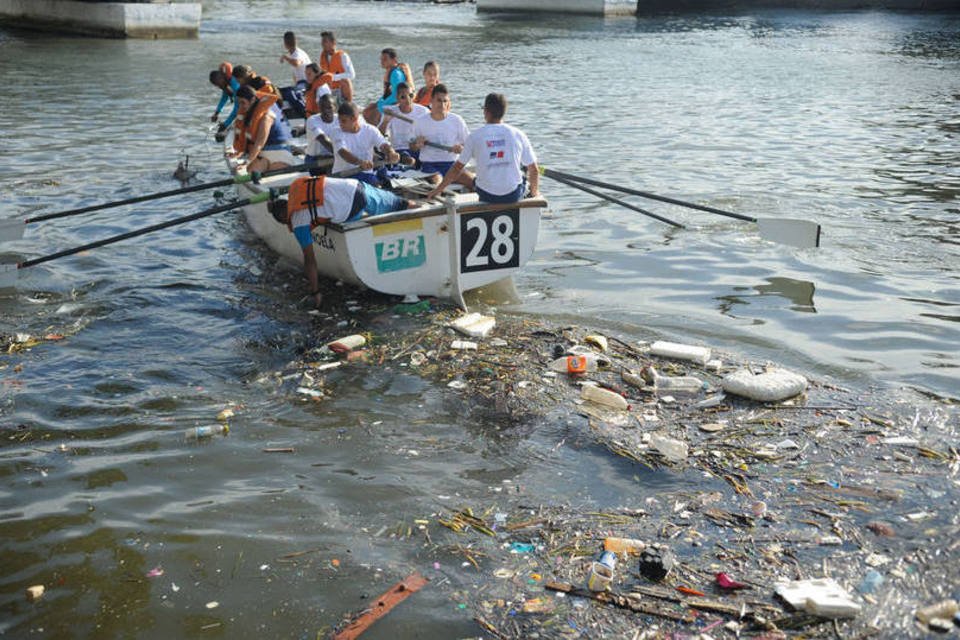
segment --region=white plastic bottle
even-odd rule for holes
[[[584,384],[581,389],[581,398],[602,405],[618,410],[627,410],[629,406],[626,400],[620,395],[614,392],[600,387],[593,384]]]
[[[200,426],[189,429],[185,432],[185,437],[189,440],[198,440],[215,436],[216,435],[227,435],[229,432],[229,426],[226,424],[216,424],[212,425],[208,425]]]

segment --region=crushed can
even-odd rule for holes
[[[604,551],[598,560],[593,563],[587,585],[590,590],[594,592],[601,592],[607,590],[613,578],[617,560],[616,554],[610,551]]]

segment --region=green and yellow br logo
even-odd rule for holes
[[[425,239],[423,235],[418,235],[414,237],[407,236],[396,237],[375,243],[375,249],[378,272],[383,273],[409,269],[421,266],[426,262]]]

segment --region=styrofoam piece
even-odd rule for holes
[[[784,581],[776,585],[775,592],[795,609],[801,609],[813,614],[830,618],[842,618],[853,617],[860,613],[861,607],[835,580],[828,578],[819,579]]]
[[[610,390],[604,389],[592,384],[584,384],[581,390],[581,398],[617,410],[626,411],[629,407],[627,401],[620,395]]]
[[[451,344],[451,349],[458,350],[472,350],[476,351],[478,349],[478,345],[476,342],[460,340],[454,340]]]
[[[466,314],[449,323],[449,326],[462,333],[471,337],[478,338],[483,338],[487,336],[494,327],[496,323],[495,318],[488,316],[484,316],[476,312]]]
[[[694,362],[704,365],[710,360],[711,352],[709,348],[662,341],[656,341],[651,346],[650,353],[657,356]]]
[[[780,368],[770,368],[765,373],[753,374],[749,369],[740,369],[724,377],[721,384],[725,392],[755,400],[769,402],[782,400],[793,397],[803,392],[807,386],[807,379],[803,376]]]

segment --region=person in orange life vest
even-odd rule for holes
[[[241,86],[249,86],[256,91],[261,92],[273,93],[280,99],[280,94],[268,77],[256,74],[248,65],[236,65],[232,71],[232,76],[238,81]]]
[[[445,84],[439,84],[434,87],[429,115],[416,120],[413,124],[412,133],[415,139],[410,143],[410,150],[419,151],[420,171],[433,174],[430,179],[435,183],[440,181],[442,176],[448,172],[461,152],[470,132],[461,116],[450,112],[451,101]],[[467,172],[460,172],[457,176],[457,182],[471,188],[473,176]],[[449,150],[427,144],[428,142],[448,147]]]
[[[271,198],[267,206],[277,221],[286,223],[294,234],[303,252],[303,267],[315,304],[319,307],[322,301],[322,296],[319,290],[318,274],[312,229],[320,224],[349,222],[360,218],[365,213],[372,216],[415,207],[417,203],[356,180],[320,176],[316,177],[299,177],[290,184],[286,199]]]
[[[440,83],[440,68],[438,63],[434,61],[428,61],[423,67],[424,86],[419,89],[414,100],[415,103],[423,106],[429,108],[431,101],[433,89],[436,85]]]
[[[519,201],[524,195],[525,187],[522,170],[525,166],[531,198],[539,194],[539,173],[536,157],[526,135],[518,129],[502,122],[508,105],[504,94],[491,93],[486,96],[483,108],[486,124],[470,133],[459,158],[447,172],[438,186],[427,195],[431,198],[439,195],[445,187],[458,178],[464,166],[473,158],[477,170],[475,189],[481,201],[492,203],[507,203]]]
[[[305,73],[308,85],[304,93],[306,115],[308,118],[320,112],[319,104],[320,98],[324,95],[332,95],[330,84],[330,74],[322,73],[317,63],[311,63],[305,66]]]
[[[385,71],[382,97],[375,102],[369,104],[364,108],[363,116],[366,121],[378,126],[384,107],[397,104],[397,87],[402,82],[406,82],[410,88],[414,87],[413,79],[409,72],[409,66],[398,61],[398,55],[396,50],[392,48],[386,48],[381,51],[380,58],[380,65]]]
[[[375,150],[383,155],[387,163],[396,163],[400,161],[400,156],[376,127],[366,122],[361,121],[358,107],[350,101],[339,105],[338,114],[341,132],[336,141],[332,172],[336,173],[359,166],[363,171],[355,177],[359,180],[378,187],[381,179],[374,173],[373,155]]]
[[[235,124],[234,150],[235,154],[246,154],[247,170],[251,172],[260,172],[292,166],[296,161],[288,146],[292,136],[289,126],[283,118],[278,106],[276,95],[264,92],[255,92],[250,86],[242,86],[237,93],[239,116]]]
[[[336,47],[336,38],[333,32],[324,30],[321,34],[322,50],[320,56],[320,67],[324,74],[330,73],[331,77],[330,85],[332,90],[339,101],[353,101],[353,81],[355,77],[355,72],[349,55]]]

